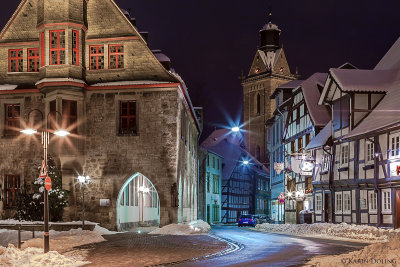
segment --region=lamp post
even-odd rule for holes
[[[84,195],[85,197],[84,191],[85,193],[85,188],[90,182],[90,177],[88,176],[78,176],[78,180],[81,185],[82,191],[82,230],[84,230],[85,222],[85,200]]]
[[[44,253],[49,252],[49,210],[48,195],[48,191],[45,187],[44,194]],[[47,159],[49,140],[50,133],[47,126],[48,120],[48,116],[52,113],[50,112],[47,114],[45,127],[41,128],[40,133],[41,131],[41,141],[43,146],[44,160],[43,159],[45,169],[47,170]],[[70,134],[67,130],[58,129],[52,134],[54,134],[60,137],[64,137]],[[36,129],[28,128],[20,131],[20,132],[29,135],[33,135],[39,133]],[[33,109],[28,113],[27,117],[28,123],[30,115],[34,110],[40,113],[42,118],[41,123],[43,127],[44,122],[44,117],[43,112],[37,109]],[[58,112],[62,116],[61,112],[56,111],[56,116]]]

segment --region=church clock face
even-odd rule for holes
[[[260,72],[260,68],[256,68],[255,71],[256,75],[257,74]]]
[[[283,73],[284,69],[284,67],[281,67],[280,70],[281,73]]]

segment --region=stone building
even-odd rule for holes
[[[43,158],[43,150],[39,136],[27,137],[18,131],[29,126],[41,132],[43,126],[51,132],[63,128],[72,133],[63,139],[50,134],[49,154],[55,159],[62,171],[63,188],[70,191],[69,207],[64,212],[64,220],[78,220],[81,215],[81,192],[76,180],[78,175],[89,175],[93,180],[85,191],[86,219],[99,222],[110,229],[126,229],[139,224],[165,224],[188,221],[197,218],[197,142],[200,128],[185,85],[178,75],[169,70],[170,62],[166,56],[153,54],[127,12],[123,12],[113,0],[23,0],[0,34],[0,156],[0,218],[9,218],[15,210],[15,195],[22,189],[29,190],[29,186],[38,175],[37,169]]]
[[[267,143],[267,130],[264,124],[272,117],[275,110],[275,101],[270,99],[270,97],[277,87],[297,78],[291,74],[284,50],[280,45],[279,41],[281,30],[274,24],[270,20],[260,31],[260,45],[257,50],[247,76],[241,77],[241,82],[243,89],[243,97],[244,101],[243,110],[246,147],[251,154],[259,161],[265,165],[269,164],[268,160]]]

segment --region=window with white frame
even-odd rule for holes
[[[391,212],[391,189],[383,189],[382,192],[382,212]]]
[[[316,194],[315,197],[316,203],[315,201],[316,205],[316,211],[319,212],[317,211],[322,211],[322,194]]]
[[[373,191],[369,191],[368,193],[369,205],[369,211],[372,212],[376,212],[377,210],[377,193]]]
[[[390,146],[389,146],[391,150],[390,155],[392,157],[396,157],[400,155],[400,150],[399,152],[400,146],[400,133],[395,133],[397,134],[392,134],[390,137]]]
[[[342,192],[338,192],[336,193],[335,194],[335,212],[337,213],[341,213],[342,211]]]
[[[345,144],[341,145],[340,162],[341,165],[348,165],[349,159],[349,146],[348,144]]]
[[[322,171],[324,172],[329,170],[329,154],[325,153],[324,152],[323,158],[323,162]]]
[[[351,192],[349,191],[345,192],[343,192],[343,212],[346,213],[351,213]]]
[[[369,141],[366,141],[366,145],[365,150],[366,154],[365,157],[366,163],[370,163],[374,161],[374,143]]]

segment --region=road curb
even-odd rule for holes
[[[180,264],[185,263],[200,261],[206,260],[217,257],[226,255],[242,250],[245,246],[237,242],[211,234],[207,235],[219,241],[226,243],[228,246],[228,248],[222,251],[202,256],[184,260],[167,263],[145,266],[148,267],[155,267],[168,266]]]

